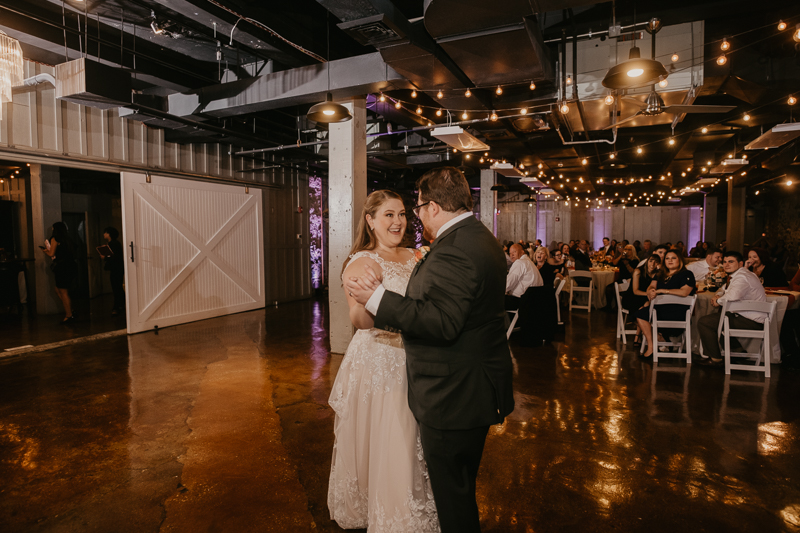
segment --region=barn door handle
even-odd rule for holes
[[[131,254],[130,256],[131,262],[134,262],[134,244],[132,240],[129,246],[130,246]]]

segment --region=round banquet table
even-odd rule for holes
[[[770,324],[771,358],[771,363],[780,363],[781,357],[779,334],[783,319],[787,308],[792,308],[797,307],[800,302],[800,293],[789,293],[789,291],[782,291],[784,295],[777,292],[768,292],[767,297],[767,302],[776,301],[776,319]],[[718,311],[719,308],[712,307],[711,301],[715,293],[706,291],[702,292],[698,292],[696,303],[692,319],[692,345],[694,352],[700,353],[700,339],[697,326],[699,319],[704,316]],[[790,300],[793,301],[792,305],[789,304]]]

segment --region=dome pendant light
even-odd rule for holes
[[[657,83],[662,80],[667,78],[668,74],[665,68],[659,61],[641,58],[640,48],[634,46],[630,50],[628,60],[624,61],[609,69],[602,82],[603,87],[617,90],[637,88]]]
[[[327,93],[326,100],[311,107],[307,115],[308,119],[318,123],[336,123],[349,121],[353,118],[348,109],[340,104],[333,102],[331,93]]]
[[[325,101],[312,106],[307,114],[308,119],[317,123],[335,123],[346,122],[352,119],[352,116],[347,108],[337,103],[333,102],[331,93],[327,92]],[[330,30],[328,22],[329,16],[326,20],[328,56],[327,66],[328,90],[330,92],[330,44],[329,40],[330,34]]]

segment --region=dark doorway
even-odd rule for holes
[[[88,251],[86,240],[86,213],[72,213],[64,212],[62,215],[62,220],[66,224],[69,235],[75,245],[75,255],[78,266],[78,274],[74,288],[70,293],[71,298],[76,299],[89,299],[89,284],[87,258]]]

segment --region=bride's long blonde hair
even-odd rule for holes
[[[378,242],[374,231],[369,225],[366,220],[367,215],[374,219],[377,213],[385,202],[392,199],[403,201],[402,197],[398,194],[389,190],[377,190],[369,195],[364,204],[354,240],[353,245],[347,259],[343,262],[342,273],[350,261],[350,257],[359,251],[370,250],[374,250],[377,246]],[[407,244],[408,238],[408,224],[406,227],[406,234],[401,246]]]

